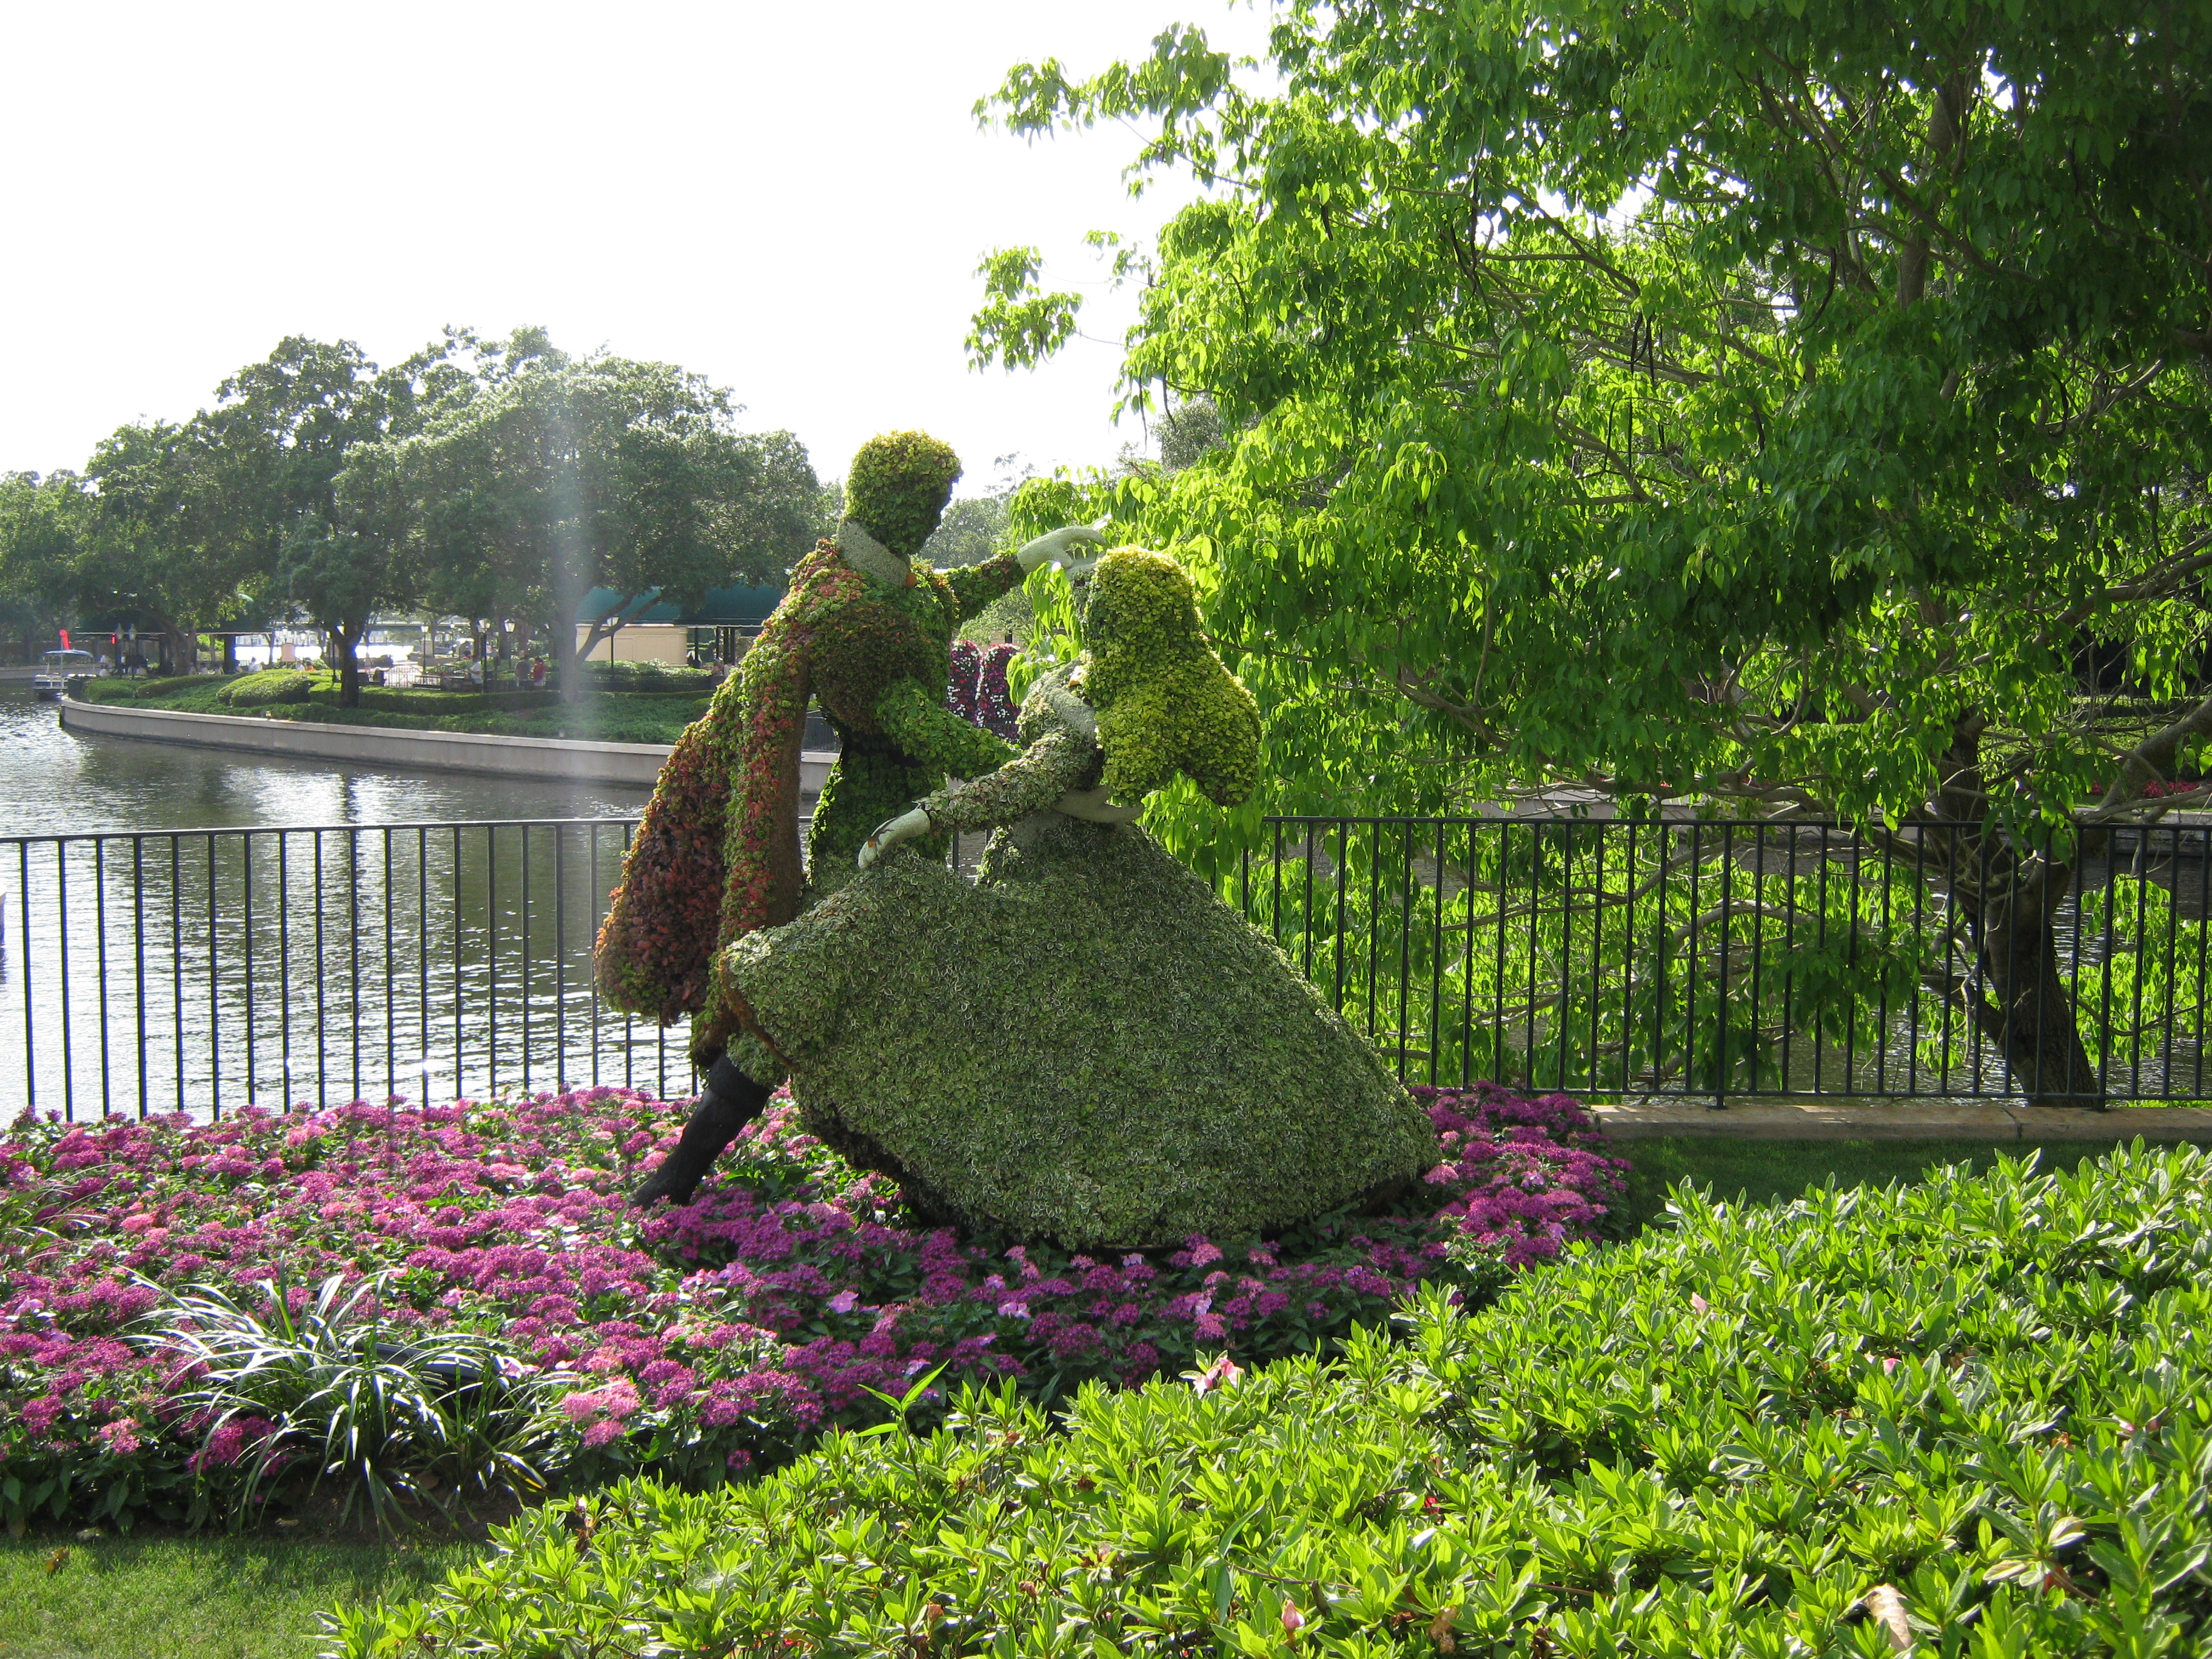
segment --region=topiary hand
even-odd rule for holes
[[[1109,800],[1105,788],[1102,787],[1064,793],[1054,804],[1053,810],[1069,817],[1093,823],[1120,824],[1133,821],[1142,815],[1143,807],[1118,805]]]
[[[878,826],[870,836],[857,855],[858,868],[865,871],[897,844],[928,835],[933,826],[927,812],[917,805]]]
[[[1086,567],[1096,562],[1096,555],[1087,560],[1080,558],[1076,550],[1080,544],[1103,543],[1104,519],[1097,524],[1065,526],[1034,538],[1018,550],[1015,556],[1025,576],[1047,563],[1055,563],[1072,571],[1079,563]]]

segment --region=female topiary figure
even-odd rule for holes
[[[741,664],[665,762],[598,940],[596,969],[600,992],[615,1007],[669,1024],[691,1015],[693,1063],[707,1073],[706,1088],[678,1147],[635,1195],[641,1204],[665,1196],[684,1202],[720,1151],[760,1109],[781,1074],[772,1055],[739,1033],[732,1009],[714,995],[707,971],[714,951],[754,929],[787,922],[849,878],[872,824],[955,775],[984,775],[1013,752],[946,708],[947,660],[952,629],[1047,561],[1065,560],[1096,532],[1070,526],[971,568],[939,572],[915,559],[939,521],[961,468],[949,447],[917,431],[873,438],[853,459],[840,529],[798,563],[786,594]],[[800,744],[809,699],[818,704],[840,739],[841,752],[816,805],[804,865],[798,840]]]
[[[1085,655],[1041,678],[1021,709],[1022,756],[989,775],[940,787],[878,830],[862,855],[866,873],[789,926],[749,933],[717,957],[715,993],[787,1064],[805,1127],[857,1163],[896,1175],[909,1204],[931,1218],[1088,1249],[1158,1245],[1197,1232],[1234,1237],[1279,1228],[1411,1179],[1437,1160],[1433,1128],[1372,1051],[1261,935],[1134,823],[1135,798],[1182,774],[1220,805],[1243,799],[1256,779],[1261,731],[1252,699],[1205,643],[1188,578],[1161,555],[1123,548],[1098,561],[1085,616]],[[997,830],[974,889],[938,862],[892,848],[951,829]]]

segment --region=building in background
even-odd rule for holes
[[[732,586],[710,592],[700,605],[688,610],[671,602],[655,602],[635,612],[632,619],[592,649],[589,660],[656,662],[678,666],[689,663],[736,662],[784,594],[781,586]],[[580,650],[597,622],[617,612],[627,596],[614,590],[595,587],[579,607],[576,641]]]

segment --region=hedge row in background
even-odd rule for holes
[[[585,665],[588,681],[611,690],[632,690],[642,692],[679,691],[703,697],[711,694],[719,682],[712,669],[682,667],[651,661],[592,661]]]
[[[1291,1359],[1258,1371],[1211,1359],[1132,1394],[1087,1389],[1055,1426],[1013,1389],[964,1394],[946,1428],[926,1438],[842,1437],[770,1479],[698,1497],[644,1480],[532,1515],[496,1535],[495,1553],[422,1601],[341,1614],[331,1650],[350,1658],[500,1653],[1108,1656],[1230,1654],[1620,1656],[1974,1655],[1978,1659],[2203,1652],[2212,1615],[2212,1159],[2197,1148],[2146,1152],[2141,1146],[2058,1176],[2011,1161],[1976,1179],[1958,1170],[1917,1188],[1817,1193],[1789,1207],[1737,1213],[1684,1194],[1677,1229],[1521,1277],[1492,1308],[1468,1313],[1433,1289],[1406,1320],[1406,1344],[1359,1334],[1340,1365]]]
[[[672,744],[704,710],[704,704],[686,696],[639,696],[592,698],[580,705],[559,705],[532,710],[465,714],[390,713],[371,708],[343,709],[315,704],[263,711],[270,717],[329,725],[592,741]]]
[[[306,671],[289,668],[275,668],[239,677],[222,684],[214,692],[215,702],[235,709],[258,708],[273,705],[303,703],[310,700],[316,678]]]
[[[358,708],[391,714],[416,714],[435,718],[456,714],[543,709],[559,702],[559,693],[552,689],[496,688],[462,692],[426,690],[385,688],[366,684],[358,687]],[[334,708],[340,707],[340,689],[326,677],[318,677],[308,701],[317,705]]]

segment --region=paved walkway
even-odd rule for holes
[[[1719,1111],[1697,1102],[1596,1105],[1590,1108],[1612,1138],[1625,1140],[1678,1136],[1776,1139],[1955,1140],[2024,1141],[2212,1140],[2212,1109],[2195,1107],[2116,1107],[2103,1112],[2030,1107],[1996,1102],[1944,1101],[1870,1104],[1837,1101],[1741,1100]]]

